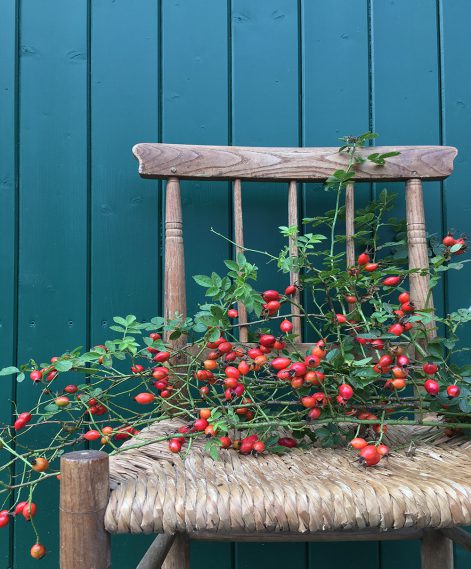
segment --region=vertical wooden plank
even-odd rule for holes
[[[338,138],[345,135],[356,135],[368,131],[370,127],[369,89],[368,2],[363,0],[353,3],[348,0],[334,0],[328,3],[304,1],[302,5],[301,29],[302,33],[303,90],[303,142],[304,146],[340,145]],[[366,562],[367,569],[378,569],[379,544],[374,542],[328,544],[314,543],[309,544],[309,569],[324,569],[350,567],[359,559],[358,567],[363,567]],[[305,184],[303,199],[305,217],[320,215],[334,206],[335,195],[324,192],[319,186]],[[358,208],[364,207],[371,197],[370,184],[355,184],[355,201]],[[307,338],[312,338],[310,331],[306,330]]]
[[[17,191],[16,151],[17,147],[16,120],[16,104],[17,100],[16,69],[17,47],[16,4],[15,0],[0,3],[0,174],[0,225],[2,229],[0,244],[0,368],[15,363],[16,353],[16,269]],[[7,380],[0,382],[0,400],[4,402],[0,407],[0,422],[11,423],[11,406],[7,403],[13,399],[15,391],[13,383]],[[0,567],[7,567],[11,562],[10,542],[13,536],[13,528],[11,523],[8,528],[0,532]],[[2,496],[0,500],[0,509],[9,507]],[[0,464],[7,456],[4,451],[0,451]]]
[[[438,65],[437,25],[436,2],[409,2],[405,0],[388,1],[373,4],[373,21],[374,85],[375,129],[381,136],[381,141],[386,144],[440,144],[440,111]],[[409,559],[418,559],[418,545],[412,542],[400,545],[385,542],[381,544],[381,555],[382,569],[392,569],[400,566],[399,560],[409,563]],[[425,191],[425,211],[428,233],[441,232],[441,183],[427,183]],[[401,184],[388,186],[399,194],[396,214],[401,217],[405,216],[403,189]],[[435,289],[434,300],[438,312],[443,311],[443,290]]]
[[[163,78],[163,125],[162,136],[164,141],[195,144],[230,144],[228,58],[228,3],[220,0],[202,0],[198,2],[182,2],[178,0],[162,0],[163,32],[162,44],[163,52],[162,68]],[[204,301],[203,291],[191,277],[195,274],[209,274],[213,271],[223,274],[226,268],[222,261],[231,257],[231,250],[226,241],[210,232],[211,227],[224,235],[231,237],[231,211],[230,186],[227,182],[181,181],[185,250],[185,259],[188,315],[194,314],[198,304]],[[200,542],[191,545],[192,555],[191,567],[208,569],[213,565],[231,567],[232,547],[230,543],[219,544]]]
[[[471,47],[471,38],[466,31],[466,22],[471,16],[471,4],[465,0],[457,0],[451,3],[440,0],[439,5],[442,84],[442,100],[443,144],[454,144],[459,150],[453,175],[444,182],[444,230],[453,228],[460,233],[471,234],[471,202],[466,188],[471,160],[471,143],[468,133],[468,129],[463,126],[469,122],[469,107],[471,103],[471,65],[467,53]],[[471,267],[466,263],[461,271],[450,273],[447,278],[446,302],[447,312],[462,307],[471,306],[471,288],[462,285],[471,281]],[[471,554],[460,547],[455,547],[455,569],[466,569],[471,566]],[[463,329],[462,346],[470,345],[471,337],[469,330]],[[457,363],[467,364],[465,355],[457,359]]]
[[[163,59],[162,63],[163,81],[163,141],[198,144],[229,144],[228,93],[228,42],[227,3],[219,0],[203,0],[196,3],[173,0],[163,0]],[[222,261],[229,258],[231,249],[226,241],[210,232],[212,227],[223,235],[231,237],[230,214],[230,185],[225,182],[194,182],[182,181],[182,195],[184,231],[186,245],[185,256],[187,276],[187,294],[189,315],[194,313],[198,303],[203,300],[202,288],[190,277],[195,274],[222,273],[227,269]],[[193,240],[198,234],[198,241]]]
[[[373,3],[373,27],[375,128],[380,135],[383,144],[440,144],[440,93],[438,47],[438,27],[436,2],[419,2],[411,3],[406,0]],[[424,198],[427,233],[440,235],[442,231],[442,185],[438,182],[428,182],[424,191]],[[400,184],[390,184],[389,188],[398,193],[397,208],[394,213],[399,217],[405,217],[403,190]],[[443,287],[439,285],[434,292],[434,301],[438,313],[442,313],[444,308],[443,296],[444,292]]]
[[[298,120],[299,115],[298,100],[298,42],[297,3],[290,0],[255,3],[248,0],[234,0],[232,17],[233,33],[232,58],[233,64],[232,97],[233,143],[238,145],[297,146],[299,141]],[[244,236],[246,246],[276,252],[287,243],[279,233],[278,226],[287,225],[287,190],[284,184],[244,183]],[[261,269],[258,284],[261,289],[274,288],[285,289],[290,276],[280,274],[274,265],[264,266],[266,259],[261,256],[251,257]]]
[[[87,287],[87,4],[73,0],[24,0],[21,4],[20,84],[21,88],[20,106],[19,199],[20,208],[19,229],[19,291],[18,356],[21,363],[31,357],[44,362],[53,355],[86,342]],[[48,566],[57,566],[58,540],[57,517],[49,514],[57,510],[58,483],[54,480],[42,487],[38,503],[37,527],[41,530],[41,540],[49,546]],[[15,530],[15,567],[27,569],[36,563],[29,555],[29,549],[34,542],[34,535],[29,525],[17,524]],[[25,384],[18,389],[18,410],[30,409],[39,392]]]
[[[444,230],[454,229],[456,233],[471,235],[471,201],[467,189],[471,160],[471,143],[467,126],[469,122],[469,110],[471,103],[471,63],[466,55],[471,45],[471,39],[465,31],[466,21],[471,15],[471,4],[463,0],[458,0],[452,3],[439,1],[441,21],[441,54],[443,109],[443,143],[456,145],[459,151],[455,164],[454,174],[444,182]],[[471,267],[468,262],[460,272],[451,271],[447,277],[447,310],[451,312],[458,308],[471,306],[471,288],[462,284],[471,282]],[[458,555],[457,567],[464,569],[471,561],[471,554],[461,551]],[[469,346],[471,342],[471,333],[468,328],[463,328],[462,346]],[[463,364],[468,363],[468,359],[465,352],[456,362]],[[464,258],[470,258],[468,253]]]
[[[232,102],[233,145],[299,146],[299,120],[298,20],[297,3],[292,0],[274,0],[270,2],[254,2],[250,0],[232,0]],[[287,206],[287,189],[285,184],[244,183],[244,236],[245,246],[275,252],[288,243],[280,235],[278,227],[288,225]],[[306,547],[302,544],[241,544],[236,545],[237,569],[267,566],[281,567],[288,563],[294,567],[304,568]],[[270,288],[284,290],[289,280],[289,276],[279,273],[274,265],[265,266],[265,257],[248,255],[261,268],[257,285],[261,290]]]
[[[303,0],[301,24],[302,42],[302,85],[303,97],[302,120],[303,146],[340,146],[339,136],[357,135],[370,130],[369,83],[368,0],[360,0],[354,3],[347,0],[336,0],[326,3]],[[305,184],[303,194],[304,217],[320,215],[333,208],[335,203],[335,192],[323,192],[319,185]],[[372,196],[370,184],[355,184],[355,200],[357,209],[364,207]],[[305,332],[307,342],[314,337],[309,328]],[[309,308],[309,294],[306,290],[305,301]]]
[[[91,88],[92,130],[92,170],[91,174],[92,186],[91,252],[92,260],[91,289],[91,345],[104,342],[113,315],[134,313],[139,319],[152,317],[160,311],[163,286],[161,269],[162,249],[161,239],[162,219],[161,199],[157,182],[139,179],[136,163],[131,153],[132,144],[142,140],[155,141],[159,139],[159,2],[155,0],[116,2],[112,0],[92,0],[91,5],[92,15],[92,84]],[[135,567],[152,540],[152,536],[112,536],[112,557],[124,566]]]

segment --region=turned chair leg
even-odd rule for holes
[[[170,550],[162,565],[162,569],[190,569],[190,541],[187,535],[179,534],[176,537]]]
[[[425,530],[421,542],[421,569],[453,569],[453,542],[438,530]]]
[[[111,565],[110,538],[104,527],[104,517],[109,498],[109,461],[108,456],[105,452],[83,450],[63,455],[61,459],[60,506],[60,569],[109,569]]]

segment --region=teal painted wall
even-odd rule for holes
[[[471,234],[471,70],[470,1],[463,0],[0,0],[0,367],[33,356],[40,358],[74,346],[95,344],[104,340],[112,315],[132,312],[145,319],[157,314],[162,308],[161,225],[162,200],[158,182],[140,180],[129,148],[138,141],[260,145],[336,145],[338,136],[372,129],[380,133],[383,144],[452,144],[460,149],[454,176],[446,182],[427,185],[426,202],[430,229],[440,233],[449,227]],[[418,544],[371,543],[335,544],[193,544],[192,569],[285,569],[400,569],[418,567]],[[208,272],[231,254],[225,243],[208,233],[210,225],[229,235],[232,230],[229,184],[185,183],[183,192],[185,233],[200,236],[187,247],[188,274]],[[261,248],[278,246],[277,226],[285,223],[286,188],[274,185],[247,186],[245,201],[247,240]],[[0,568],[26,569],[37,565],[27,556],[33,537],[29,526],[20,524],[0,532]],[[471,305],[471,269],[449,276],[436,299],[441,311]],[[44,494],[38,520],[51,553],[42,565],[57,568],[56,484],[51,484]],[[135,567],[150,538],[116,537],[113,542],[116,569]],[[4,380],[0,385],[0,421],[10,421],[13,400],[26,408],[35,395]],[[301,200],[304,216],[330,207],[325,194],[306,184]],[[358,201],[368,201],[379,188],[366,186],[359,191]],[[261,277],[271,288],[281,281],[272,268]],[[456,552],[456,569],[469,567],[471,556]],[[189,308],[197,306],[198,290],[189,282]]]

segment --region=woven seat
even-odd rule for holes
[[[221,461],[213,461],[202,448],[204,443],[194,443],[185,460],[169,452],[166,440],[131,449],[111,458],[110,464],[113,492],[106,512],[105,525],[111,533],[240,532],[311,532],[375,528],[381,530],[408,528],[439,528],[471,524],[471,442],[461,438],[443,438],[427,444],[434,431],[425,430],[415,434],[415,443],[410,447],[411,431],[406,427],[396,427],[388,434],[389,442],[396,447],[404,443],[408,450],[398,451],[379,467],[366,469],[354,460],[354,453],[345,449],[295,449],[283,455],[245,456],[229,451],[222,451]],[[145,440],[157,439],[174,432],[180,424],[166,421],[152,426],[127,445],[131,447]]]

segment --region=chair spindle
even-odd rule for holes
[[[297,181],[293,180],[289,182],[288,199],[288,226],[299,226],[298,213],[298,202]],[[293,332],[301,341],[302,329],[301,317],[297,316],[294,316],[292,320],[293,324]],[[295,315],[299,315],[300,311],[299,307],[300,303],[300,295],[298,288],[292,298],[294,303],[291,307],[291,312]],[[295,237],[290,237],[289,243],[290,257],[294,259],[298,257],[298,250]],[[290,280],[291,284],[299,284],[299,271],[293,269],[290,273]]]
[[[244,253],[243,219],[242,204],[242,193],[241,180],[237,178],[234,182],[233,192],[234,221],[235,231],[236,253]],[[245,306],[240,301],[238,305],[239,323],[245,324],[247,321],[247,311]],[[239,333],[239,338],[240,342],[248,342],[248,326],[240,326]]]
[[[166,191],[165,230],[165,277],[164,300],[164,315],[166,320],[170,320],[175,317],[175,312],[186,317],[186,296],[183,230],[180,185],[178,178],[169,178],[167,182]],[[175,345],[185,344],[186,338],[183,336],[172,343]]]
[[[427,240],[426,236],[425,219],[422,185],[421,179],[413,178],[406,181],[406,204],[409,269],[424,269],[428,270],[429,266]],[[416,273],[410,275],[410,292],[411,298],[418,309],[433,309],[433,298],[430,292],[429,281],[430,283],[429,275],[423,275]],[[434,325],[427,326],[429,338],[434,337],[436,333]]]
[[[346,257],[347,267],[349,268],[355,265],[355,248],[353,236],[355,232],[354,223],[354,216],[355,212],[354,205],[354,182],[349,182],[346,187],[345,201],[346,215]]]

